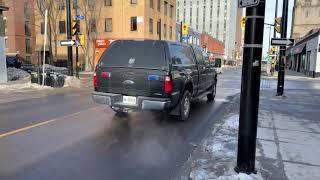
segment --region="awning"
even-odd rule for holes
[[[302,43],[298,45],[294,46],[293,47],[289,49],[288,55],[292,55],[299,54],[306,48],[306,42]]]

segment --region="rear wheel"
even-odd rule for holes
[[[184,93],[184,94],[180,103],[180,120],[185,121],[189,118],[190,111],[191,107],[191,94],[187,89]]]
[[[216,81],[215,81],[212,86],[211,91],[211,93],[207,95],[208,102],[209,101],[213,101],[215,99],[216,93],[216,83],[217,85]]]
[[[128,114],[123,108],[117,107],[112,106],[111,108],[116,114],[115,115],[120,117],[125,116]]]

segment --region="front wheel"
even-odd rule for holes
[[[180,120],[185,121],[189,118],[190,111],[191,107],[191,94],[187,89],[184,93],[184,94],[180,103]]]
[[[216,81],[215,81],[212,86],[211,93],[207,95],[208,102],[209,101],[213,101],[215,99],[216,93],[216,83],[217,85]]]

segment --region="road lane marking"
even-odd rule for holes
[[[46,121],[32,125],[22,128],[15,130],[2,134],[0,134],[0,139],[8,136],[12,135],[29,130],[35,128],[46,125],[50,123],[52,123],[59,120],[74,116],[86,111],[93,110],[91,109],[95,109],[98,107],[94,107],[87,109],[74,113],[66,115],[61,117],[55,118],[51,120]]]

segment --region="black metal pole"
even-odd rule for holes
[[[79,80],[79,61],[78,57],[79,59],[78,55],[79,57],[78,52],[78,44],[77,42],[76,49],[76,76]],[[76,18],[75,18],[77,21],[78,11],[78,0],[77,0],[75,1],[74,2],[74,6],[76,6],[75,9],[75,14]],[[79,43],[79,36],[80,35],[76,34],[76,39]],[[78,25],[80,26],[80,24]],[[78,28],[80,29],[80,27]]]
[[[275,13],[275,18],[277,18],[278,6],[278,0],[276,0]],[[276,29],[275,26],[276,28],[276,23],[274,19],[274,36],[272,37],[276,38],[276,32],[277,34]]]
[[[261,66],[263,43],[264,22],[265,10],[265,0],[260,0],[260,3],[256,6],[246,8],[246,24],[244,41],[242,77],[240,104],[239,132],[238,143],[237,165],[234,170],[239,173],[245,173],[249,174],[255,172],[255,159],[256,147],[257,125],[259,105],[260,85]]]
[[[67,23],[67,39],[70,40],[72,39],[71,24],[71,7],[70,0],[66,0],[66,7]],[[68,49],[68,74],[69,76],[73,76],[73,63],[72,50],[72,46],[69,46]]]
[[[182,27],[182,20],[180,23],[180,42],[182,43],[183,42],[183,38]]]
[[[286,46],[280,46],[280,53],[278,69],[279,69],[278,76],[277,97],[278,96],[282,96],[284,91],[284,84],[285,68],[285,64],[284,60],[285,58]],[[281,38],[287,38],[287,30],[288,12],[288,0],[283,0],[283,10],[282,14],[281,31]]]

